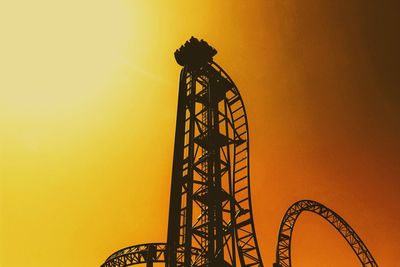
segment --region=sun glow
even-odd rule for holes
[[[127,107],[121,109],[121,103],[131,102],[141,108],[139,86],[144,80],[140,78],[132,79],[145,55],[136,38],[142,38],[145,33],[140,23],[143,18],[140,3],[134,5],[129,1],[40,1],[3,1],[0,5],[0,30],[1,34],[0,65],[0,177],[0,265],[21,266],[25,260],[34,264],[37,260],[41,261],[56,248],[69,251],[75,242],[70,241],[82,234],[77,227],[76,214],[89,225],[93,217],[87,209],[96,194],[102,194],[97,189],[88,189],[94,181],[101,183],[102,178],[101,171],[108,180],[111,175],[118,175],[118,168],[109,167],[114,164],[123,164],[124,148],[116,147],[112,140],[128,138],[123,132],[119,132],[112,127],[122,125]],[[29,245],[34,240],[42,244],[53,244],[54,248],[34,247],[24,254],[24,259],[14,260],[25,245]],[[79,239],[83,242],[89,238],[84,234]],[[99,170],[99,161],[103,162],[104,170]],[[46,228],[44,235],[41,225]],[[101,207],[108,207],[106,202]],[[62,210],[62,215],[56,211]]]
[[[214,59],[229,73],[241,92],[249,119],[251,152],[252,199],[258,240],[265,266],[273,262],[278,225],[285,210],[294,201],[304,198],[318,200],[341,214],[358,232],[381,265],[396,265],[396,254],[390,253],[400,236],[392,231],[399,221],[393,214],[398,202],[399,153],[397,103],[394,99],[383,100],[383,87],[366,43],[384,43],[386,39],[376,16],[361,17],[367,6],[358,1],[330,4],[320,1],[269,1],[89,0],[55,1],[51,0],[3,0],[0,6],[0,266],[15,267],[26,266],[99,266],[112,252],[123,247],[148,242],[165,242],[166,238],[178,84],[180,68],[174,59],[173,52],[192,35],[206,40],[219,51]],[[295,260],[309,266],[318,266],[327,259],[334,258],[339,266],[345,266],[354,255],[343,254],[341,248],[348,249],[340,238],[325,240],[331,230],[305,221],[298,229],[319,234],[313,238],[306,233],[296,236],[299,255]],[[321,250],[321,242],[330,242],[335,249],[330,255]],[[363,36],[374,29],[379,32],[370,40]]]
[[[139,10],[133,13],[123,2],[116,3],[107,1],[69,1],[63,2],[49,1],[9,1],[2,4],[2,26],[1,73],[5,74],[0,81],[2,108],[16,114],[47,116],[58,116],[81,109],[88,98],[92,99],[91,103],[96,103],[96,98],[101,98],[116,82],[116,76],[125,66],[126,58],[132,57],[131,46],[134,41],[132,32],[137,32],[135,21],[140,14]]]

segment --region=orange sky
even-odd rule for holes
[[[173,59],[173,51],[192,35],[205,39],[219,51],[215,59],[227,71],[241,91],[248,113],[250,132],[252,187],[255,224],[265,266],[270,266],[274,260],[277,232],[281,218],[290,204],[300,199],[312,199],[321,202],[341,215],[356,230],[381,266],[396,266],[400,236],[399,231],[400,147],[399,46],[397,4],[373,4],[366,1],[223,1],[203,1],[199,4],[180,1],[68,1],[63,3],[47,0],[32,1],[10,1],[0,4],[0,169],[0,266],[14,267],[27,266],[99,266],[114,250],[138,243],[166,241],[167,219],[179,72],[180,68]],[[293,243],[293,265],[298,266],[359,266],[357,259],[345,242],[326,222],[312,214],[303,214],[296,226]]]

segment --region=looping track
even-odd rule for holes
[[[291,261],[291,242],[294,226],[297,219],[303,211],[311,212],[319,215],[331,224],[345,239],[357,256],[363,267],[376,267],[378,266],[369,250],[357,234],[345,220],[336,213],[325,206],[315,201],[309,200],[302,200],[293,204],[286,212],[281,223],[278,238],[278,243],[276,253],[276,262],[274,266],[279,266],[288,267],[292,266]]]

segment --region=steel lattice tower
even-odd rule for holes
[[[172,178],[167,245],[169,249],[167,262],[169,266],[190,266],[194,264],[198,266],[236,266],[236,229],[247,226],[250,240],[246,241],[250,246],[243,251],[243,247],[239,246],[239,256],[243,266],[249,264],[244,262],[243,252],[252,257],[254,265],[261,265],[260,255],[257,246],[252,217],[249,207],[248,166],[247,158],[248,142],[246,114],[237,89],[227,75],[212,61],[212,57],[216,54],[216,50],[203,41],[193,38],[177,51],[174,55],[178,63],[183,66],[180,79]],[[234,195],[246,190],[246,196],[242,203],[238,202]],[[244,182],[238,190],[235,178],[240,172]],[[197,248],[200,253],[196,255],[191,254],[191,248]],[[246,214],[245,220],[238,224],[236,220]],[[242,151],[242,155],[238,153],[239,147]],[[235,126],[236,122],[240,123],[239,127]],[[177,258],[184,257],[182,262]]]
[[[175,59],[182,67],[180,76],[170,199],[167,243],[150,243],[131,246],[117,251],[107,258],[101,267],[123,267],[145,263],[147,267],[153,267],[153,263],[165,263],[166,267],[239,267],[263,266],[255,232],[250,193],[249,150],[249,137],[246,111],[238,89],[223,69],[212,60],[217,51],[205,42],[193,37],[175,52]],[[356,233],[340,216],[318,202],[307,200],[297,202],[290,207],[284,216],[279,232],[275,267],[291,266],[291,237],[297,217],[304,211],[310,211],[321,216],[337,229],[350,245],[364,267],[374,267],[378,266],[367,248]]]
[[[215,267],[232,266],[263,266],[256,238],[251,206],[250,190],[248,126],[245,108],[238,89],[223,69],[212,60],[217,51],[205,42],[193,37],[175,52],[175,60],[183,67],[180,76],[171,187],[167,243],[151,243],[132,246],[119,250],[106,259],[102,266],[127,266],[144,263],[152,267],[154,262],[164,262],[167,267],[190,266]]]

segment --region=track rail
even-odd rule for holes
[[[232,173],[233,197],[236,203],[236,211],[234,226],[236,233],[236,242],[241,266],[263,266],[256,235],[252,211],[250,184],[249,157],[249,134],[246,110],[242,98],[238,89],[233,81],[225,71],[216,63],[212,62],[212,66],[219,72],[221,76],[229,81],[234,87],[226,94],[226,100],[230,113],[232,128],[234,129],[235,137],[233,159]]]
[[[249,134],[246,110],[240,93],[234,82],[222,68],[212,60],[215,50],[203,41],[192,38],[174,53],[178,64],[183,66],[180,79],[174,154],[167,243],[149,243],[132,246],[116,251],[100,267],[122,267],[140,264],[152,267],[154,263],[165,263],[167,267],[189,267],[226,266],[239,267],[263,266],[255,230],[251,201],[249,159]],[[311,200],[303,200],[295,203],[288,209],[281,223],[278,238],[275,267],[291,267],[291,238],[296,220],[303,211],[316,213],[329,222],[347,241],[364,267],[374,267],[378,266],[368,249],[355,232],[338,214],[321,204]]]
[[[236,245],[238,258],[242,267],[263,266],[255,232],[251,201],[249,162],[249,138],[247,116],[243,101],[238,89],[232,80],[224,70],[214,62],[210,62],[209,68],[214,70],[222,79],[226,79],[233,87],[226,93],[224,101],[227,108],[227,121],[232,132],[232,137],[233,141],[231,144],[232,157],[229,161],[230,169],[230,179],[231,189],[229,190],[234,204],[231,212],[233,218],[229,227],[233,227],[235,234],[234,238]],[[167,244],[163,243],[149,243],[128,247],[120,250],[111,255],[101,266],[104,267],[129,266],[137,264],[146,263],[149,267],[154,262],[167,262]],[[205,264],[204,252],[197,248],[192,248],[190,253],[182,246],[177,249],[177,260],[176,264],[180,266],[184,263],[185,255],[191,257],[191,266],[199,266]]]
[[[276,253],[276,262],[273,267],[292,267],[291,258],[291,243],[292,235],[295,223],[300,214],[305,211],[311,212],[319,215],[331,224],[343,237],[351,247],[361,263],[363,267],[377,267],[378,265],[369,250],[351,226],[341,217],[336,213],[325,206],[315,201],[309,200],[301,200],[291,205],[285,214],[281,223],[278,237],[278,241]]]
[[[250,180],[249,134],[246,110],[242,98],[236,85],[228,75],[212,58],[218,52],[204,41],[193,37],[174,53],[177,63],[183,67],[180,79],[171,190],[167,243],[150,243],[131,246],[117,251],[107,258],[101,267],[122,267],[140,264],[152,267],[154,263],[164,263],[168,267],[189,267],[226,266],[239,267],[263,266],[255,230],[251,199]],[[368,249],[353,229],[337,214],[320,203],[310,200],[303,200],[295,203],[288,209],[281,223],[279,232],[275,267],[291,267],[291,239],[296,220],[303,211],[315,212],[329,222],[346,240],[364,267],[374,267],[378,266]]]
[[[152,266],[153,263],[165,263],[166,259],[166,243],[147,243],[145,244],[141,244],[128,247],[117,251],[107,258],[105,262],[100,266],[103,267],[132,266],[138,264],[147,264],[147,266]],[[179,249],[178,257],[178,261],[183,261],[184,251],[183,249]],[[200,255],[200,251],[198,249],[192,248],[191,254],[194,256]],[[197,262],[193,261],[191,266],[200,266]]]

